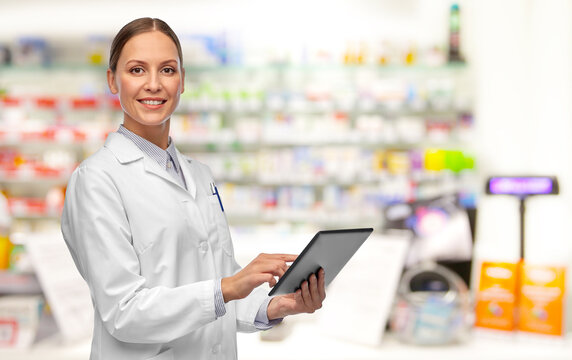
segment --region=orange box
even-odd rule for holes
[[[516,294],[518,279],[518,264],[501,262],[483,262],[482,265],[478,292],[476,295],[476,314],[475,325],[479,327],[501,330],[512,331],[516,325],[516,317],[515,319],[517,295]]]
[[[0,235],[0,270],[3,270],[8,269],[9,265],[9,261],[11,249],[12,249],[12,245],[8,237],[3,235]]]
[[[549,335],[564,335],[563,315],[564,311],[565,285],[565,267],[552,266],[530,265],[522,265],[521,282],[519,294],[519,320],[518,329],[521,331],[537,333]]]

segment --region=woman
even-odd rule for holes
[[[177,37],[167,24],[157,19],[143,18],[132,21],[122,28],[113,40],[107,77],[111,92],[118,95],[124,114],[124,120],[118,131],[110,134],[102,148],[79,165],[69,181],[62,221],[62,232],[78,269],[89,285],[95,312],[91,359],[236,359],[236,331],[252,331],[268,329],[287,315],[312,312],[320,308],[325,296],[323,270],[306,281],[296,293],[271,298],[258,286],[266,282],[273,287],[296,256],[285,254],[261,254],[243,269],[235,262],[229,230],[212,175],[208,167],[179,153],[169,135],[170,118],[184,89],[184,72],[181,48]]]

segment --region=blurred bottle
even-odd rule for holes
[[[413,65],[416,63],[417,57],[417,50],[415,45],[414,44],[410,44],[407,49],[405,53],[404,61],[405,65]]]
[[[377,64],[380,65],[387,65],[389,64],[391,59],[390,60],[391,55],[390,52],[391,44],[387,41],[382,41],[380,45],[379,46],[377,57]]]
[[[0,44],[0,65],[11,65],[12,63],[12,52],[8,45]]]
[[[13,246],[9,238],[9,233],[10,227],[12,220],[9,209],[8,202],[4,194],[0,191],[0,270],[4,270],[8,268],[10,255]]]
[[[460,10],[458,4],[453,4],[451,7],[449,19],[449,41],[448,62],[465,62],[460,52]]]
[[[344,56],[343,61],[345,65],[353,65],[357,63],[357,53],[355,44],[354,44],[350,42],[347,45],[345,53],[344,51]]]
[[[360,45],[359,50],[355,59],[357,64],[362,65],[366,63],[368,54],[367,46],[364,41]]]
[[[88,64],[93,65],[103,65],[106,60],[105,56],[109,51],[109,45],[112,41],[105,36],[95,35],[90,35],[87,42],[88,43],[87,54],[86,58]]]

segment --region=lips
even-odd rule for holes
[[[167,100],[156,98],[151,98],[153,99],[147,98],[143,99],[139,99],[138,101],[144,105],[152,106],[156,106],[164,104],[166,101]]]

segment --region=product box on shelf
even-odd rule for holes
[[[564,317],[565,312],[566,276],[566,268],[562,266],[531,264],[522,261],[518,263],[502,262],[482,262],[480,282],[476,298],[476,318],[475,325],[481,328],[508,331],[518,331],[533,334],[556,336],[563,336],[565,332]]]
[[[563,336],[565,331],[564,320],[564,308],[565,304],[564,300],[566,292],[565,286],[566,282],[565,278],[566,272],[565,267],[559,266],[550,266],[523,264],[521,270],[519,296],[518,329],[522,331],[541,334]]]
[[[478,327],[500,330],[511,331],[515,328],[516,321],[515,317],[516,309],[517,269],[517,264],[505,262],[483,262],[481,269],[481,273],[479,285],[476,297],[476,318],[475,325]]]

